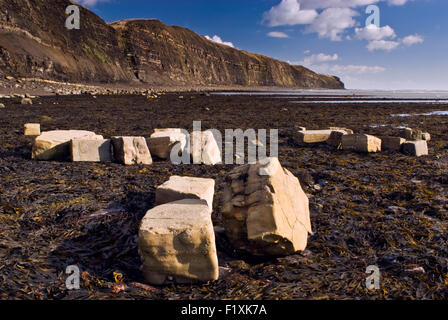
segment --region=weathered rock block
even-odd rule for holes
[[[331,129],[333,130],[328,140],[326,141],[328,145],[329,145],[336,148],[341,148],[342,146],[342,136],[349,134],[347,131],[343,130],[335,130]]]
[[[270,158],[253,165],[245,165],[235,168],[226,178],[227,186],[225,187],[223,199],[223,216],[224,226],[229,239],[236,248],[250,252],[256,255],[286,255],[306,249],[308,233],[312,233],[309,209],[309,201],[302,189],[299,180],[288,171],[282,167],[277,158]]]
[[[427,143],[428,142],[424,140],[421,140],[417,141],[408,141],[403,144],[403,153],[409,155],[418,157],[426,155],[430,154],[429,153]]]
[[[112,137],[112,142],[115,160],[123,164],[128,165],[141,164],[148,165],[152,164],[152,157],[144,137]]]
[[[79,139],[75,139],[71,141],[71,158],[73,162],[112,162],[112,149],[111,140],[107,139],[101,140]]]
[[[300,131],[297,133],[296,140],[297,143],[302,144],[322,143],[327,141],[330,137],[332,130],[308,130],[304,131]]]
[[[52,131],[44,132],[35,139],[32,150],[32,158],[38,160],[61,160],[69,158],[71,153],[70,148],[70,141],[73,139],[83,139],[100,140],[104,139],[101,135],[97,135],[93,132],[80,130],[56,130]]]
[[[421,130],[417,130],[410,128],[405,128],[400,131],[400,137],[407,139],[405,140],[417,141],[421,140],[425,140],[429,141],[431,138],[429,133],[422,132]]]
[[[342,148],[345,150],[350,150],[360,152],[372,152],[372,153],[381,151],[381,139],[377,138],[377,137],[365,134],[355,134],[351,135],[346,135],[342,136]]]
[[[183,150],[187,142],[187,138],[185,134],[179,129],[155,129],[155,131],[150,137],[147,141],[151,154],[161,159],[165,160],[170,158],[171,151],[176,144],[181,143],[181,150]]]
[[[218,279],[219,271],[214,231],[207,201],[194,199],[187,199],[162,205],[149,210],[143,219],[139,231],[139,252],[142,262],[142,269],[144,277],[149,283],[159,285],[172,281],[179,283],[189,283],[199,281],[213,281]]]
[[[193,162],[195,164],[215,165],[221,163],[222,163],[222,156],[217,142],[212,132],[208,131],[200,132],[202,131],[193,131],[191,135],[191,146]]]
[[[156,205],[158,205],[176,201],[186,199],[201,199],[206,201],[210,209],[210,214],[213,207],[213,199],[214,195],[215,181],[212,179],[189,177],[172,176],[168,181],[159,186],[156,190]]]
[[[381,142],[381,148],[382,150],[395,151],[401,151],[403,143],[405,143],[406,139],[400,137],[396,137],[385,136],[381,137],[380,136]]]
[[[39,136],[41,133],[40,124],[36,123],[28,123],[24,125],[24,135],[27,136]]]

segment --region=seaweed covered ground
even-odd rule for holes
[[[0,299],[448,299],[448,252],[447,245],[448,209],[448,116],[391,117],[391,114],[416,113],[448,109],[448,105],[410,104],[292,104],[289,100],[272,97],[201,95],[197,93],[171,93],[149,101],[143,96],[59,96],[36,98],[33,106],[21,106],[18,100],[2,99],[7,108],[0,110]],[[115,135],[151,135],[153,128],[174,127],[192,129],[193,120],[201,120],[203,129],[279,129],[279,156],[281,163],[298,177],[310,198],[311,218],[314,231],[306,251],[288,257],[258,259],[233,251],[220,230],[220,196],[225,176],[234,166],[219,165],[211,167],[191,165],[176,166],[160,161],[148,166],[59,162],[39,162],[30,160],[32,138],[23,136],[23,123],[40,122],[44,131],[56,129],[78,129],[91,130],[108,137]],[[140,262],[136,248],[138,226],[145,212],[153,207],[155,188],[174,174],[214,178],[216,185],[213,219],[216,227],[221,276],[217,282],[207,284],[155,287],[144,284],[139,268]],[[327,146],[300,147],[293,142],[296,128],[301,126],[314,129],[332,126],[347,127],[359,132],[385,135],[397,133],[397,125],[418,128],[431,132],[430,155],[420,158],[410,157],[397,153],[360,154],[335,150]],[[68,291],[65,286],[67,265],[78,265],[82,273],[80,290]],[[381,270],[380,290],[366,290],[366,267],[376,264]]]

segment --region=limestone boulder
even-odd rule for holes
[[[155,201],[157,206],[158,205],[185,199],[201,199],[206,201],[209,207],[211,213],[213,206],[213,202],[215,183],[213,179],[190,177],[171,176],[170,179],[161,185],[156,190],[156,197]]]
[[[24,126],[24,135],[27,136],[38,136],[41,134],[41,130],[40,125],[39,123],[26,123]]]
[[[405,143],[406,139],[400,137],[396,137],[385,136],[381,137],[380,136],[381,142],[381,148],[382,150],[395,151],[401,151],[403,143]]]
[[[333,130],[327,129],[329,130],[311,130],[301,131],[297,132],[296,138],[296,142],[301,145],[311,144],[318,143],[323,143],[327,141],[330,137],[331,134]]]
[[[170,158],[171,151],[176,144],[181,144],[181,151],[185,148],[187,142],[187,138],[186,134],[179,129],[170,128],[168,129],[155,129],[155,131],[150,137],[147,141],[150,151],[152,155],[162,159],[166,160]]]
[[[342,148],[342,136],[349,134],[346,130],[341,129],[337,130],[333,130],[332,128],[332,131],[328,140],[326,141],[328,145],[329,145],[336,148]]]
[[[231,171],[226,178],[226,184],[223,195],[222,213],[224,226],[227,236],[236,248],[247,251],[256,255],[272,255],[276,256],[292,254],[306,249],[308,234],[312,233],[309,208],[309,201],[302,189],[299,180],[291,173],[282,167],[277,158],[267,158],[255,164],[240,166]]]
[[[112,137],[112,141],[113,149],[115,160],[122,164],[127,165],[132,165],[139,164],[148,165],[152,164],[152,157],[144,137]]]
[[[429,153],[427,143],[428,142],[424,140],[421,140],[417,141],[408,141],[403,144],[403,153],[409,155],[418,157],[426,155],[430,154]]]
[[[143,275],[147,282],[157,285],[161,285],[168,282],[185,283],[213,281],[219,278],[219,270],[214,231],[207,201],[195,199],[186,199],[158,206],[148,211],[142,221],[139,230],[138,250],[141,258]]]
[[[208,131],[200,132],[202,131],[193,131],[191,135],[191,147],[190,149],[192,153],[193,163],[196,164],[214,165],[222,163],[222,157],[220,149],[216,140],[212,132]]]
[[[93,139],[75,139],[71,141],[71,160],[74,162],[112,162],[113,159],[112,154],[112,145],[110,139],[97,140]]]
[[[345,150],[350,150],[354,151],[361,152],[373,153],[381,151],[381,139],[371,135],[363,134],[354,134],[350,135],[342,135],[342,148]]]
[[[104,138],[100,135],[96,135],[95,132],[79,130],[57,130],[53,131],[48,131],[43,133],[35,139],[32,149],[32,158],[38,160],[63,160],[69,158],[71,153],[70,148],[70,141],[73,139],[82,139],[101,140]]]

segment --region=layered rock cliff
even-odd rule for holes
[[[264,56],[239,50],[210,41],[188,29],[168,26],[157,20],[128,20],[108,24],[92,12],[80,6],[81,22],[81,30],[69,30],[65,28],[65,8],[74,2],[63,0],[0,0],[0,74],[77,82],[108,82],[145,83],[153,85],[190,85],[267,86],[313,88],[344,88],[343,83],[336,77],[317,74],[301,66],[296,66]]]

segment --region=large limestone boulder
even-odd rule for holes
[[[286,255],[306,249],[308,233],[312,233],[309,208],[309,201],[302,189],[298,179],[291,173],[282,167],[277,158],[268,158],[256,164],[237,167],[226,178],[227,186],[225,187],[223,201],[223,222],[228,237],[236,248],[248,251],[256,255]]]
[[[360,152],[364,152],[373,153],[381,151],[381,139],[371,135],[363,134],[354,134],[352,135],[346,135],[342,136],[342,148],[345,150],[350,150]]]
[[[210,214],[213,207],[213,202],[215,183],[213,179],[190,177],[171,176],[170,179],[161,185],[156,190],[156,197],[155,201],[157,205],[163,204],[179,200],[188,199],[201,199],[206,201],[210,209]]]
[[[428,142],[424,140],[421,140],[417,141],[408,141],[403,144],[403,153],[409,155],[418,157],[426,155],[430,154],[429,153],[427,143]]]
[[[112,141],[115,160],[122,164],[127,165],[141,164],[148,165],[152,164],[152,157],[144,137],[112,137]]]
[[[38,136],[41,134],[41,130],[40,125],[39,123],[26,123],[24,126],[24,135],[27,136]]]
[[[219,271],[214,231],[207,201],[195,199],[187,199],[162,205],[149,210],[143,219],[139,231],[139,252],[142,262],[142,269],[144,277],[149,283],[159,285],[169,282],[188,283],[199,281],[213,281],[218,279]]]
[[[93,139],[75,139],[71,141],[71,160],[74,162],[112,162],[112,145],[110,139],[97,140]]]
[[[212,132],[208,131],[200,132],[202,131],[193,131],[191,135],[191,148],[193,163],[196,164],[214,165],[222,163],[222,156],[217,142]]]
[[[44,132],[35,139],[32,150],[32,158],[38,160],[62,160],[70,157],[70,141],[73,139],[89,139],[94,140],[103,139],[102,135],[97,135],[93,132],[80,130],[56,130],[52,131]]]
[[[155,129],[155,131],[150,137],[147,141],[150,151],[152,155],[165,160],[169,159],[171,151],[176,144],[181,143],[181,151],[185,148],[187,141],[187,136],[179,129],[169,128],[167,129]]]

